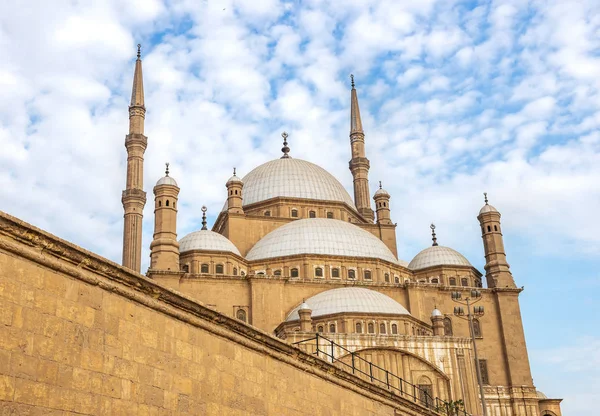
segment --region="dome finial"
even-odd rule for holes
[[[202,218],[202,226],[201,230],[207,230],[207,226],[206,215],[207,207],[203,205],[201,209],[203,213]]]
[[[354,89],[355,88],[354,75],[352,74],[350,74],[351,84],[352,89]]]
[[[484,200],[486,205],[488,205],[488,203],[487,192],[484,192]]]
[[[235,177],[236,173],[236,167],[233,167],[233,174]]]
[[[167,176],[169,176],[169,167],[170,163],[168,162],[165,163],[166,167],[165,174]]]
[[[379,189],[382,189],[382,181],[379,181]]]
[[[435,230],[436,226],[432,223],[430,226],[430,228],[432,232],[432,240],[433,242],[432,246],[438,246]]]
[[[288,135],[287,132],[284,131],[281,135],[283,139],[284,139],[283,144],[284,147],[281,149],[284,154],[281,158],[290,158],[289,154],[288,153],[290,152],[290,148],[288,146],[287,139]]]
[[[137,59],[140,60],[141,56],[141,44],[138,43],[137,46]]]

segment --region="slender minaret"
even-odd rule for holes
[[[141,47],[138,43],[137,61],[136,59],[131,102],[129,108],[129,134],[126,135],[125,144],[127,151],[127,169],[126,188],[122,194],[122,202],[124,209],[123,258],[122,265],[139,273],[141,265],[142,233],[142,225],[143,211],[146,201],[146,194],[143,190],[143,157],[147,144],[147,138],[144,134],[144,127],[145,113],[142,70],[142,64],[140,51]]]
[[[484,252],[486,260],[485,268],[487,284],[489,288],[499,287],[506,288],[516,288],[514,280],[510,271],[510,267],[507,262],[500,222],[501,215],[497,209],[488,203],[487,193],[484,193],[485,204],[481,209],[477,218],[480,223],[484,247]]]
[[[351,123],[350,136],[352,156],[349,166],[353,176],[354,192],[355,204],[358,211],[363,217],[371,222],[374,220],[374,213],[370,205],[370,196],[368,180],[368,173],[370,166],[369,160],[366,158],[364,136],[360,114],[357,95],[354,82],[354,76],[351,74]]]

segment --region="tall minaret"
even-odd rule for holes
[[[368,173],[370,166],[369,160],[366,158],[364,136],[360,114],[357,95],[354,82],[354,76],[351,74],[351,123],[350,136],[352,156],[349,166],[353,176],[354,192],[355,204],[358,211],[363,217],[371,222],[374,220],[374,213],[370,205],[370,196],[368,180]]]
[[[138,43],[137,59],[135,65],[131,102],[129,108],[129,134],[126,135],[125,144],[127,151],[127,169],[126,188],[122,194],[122,202],[124,210],[123,257],[122,265],[137,272],[140,272],[141,264],[142,234],[142,225],[143,211],[146,201],[146,194],[143,190],[143,157],[147,144],[147,138],[144,134],[144,127],[145,113],[142,70],[142,64],[140,51],[141,47]]]

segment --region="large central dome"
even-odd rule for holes
[[[311,218],[293,221],[274,230],[258,241],[246,255],[247,261],[260,260],[277,257],[304,254],[311,254],[337,256],[374,258],[384,260],[391,263],[400,264],[392,252],[382,241],[372,234],[351,223],[334,219],[316,218]]]
[[[244,184],[243,191],[243,206],[245,206],[277,197],[284,197],[343,202],[355,209],[353,200],[339,181],[332,175],[322,168],[314,164],[300,159],[284,158],[270,161],[257,167],[247,174],[242,180]]]

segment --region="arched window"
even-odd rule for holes
[[[444,326],[444,335],[447,336],[452,336],[453,334],[452,322],[450,318],[446,317],[443,322]]]
[[[291,212],[291,217],[295,217],[294,218],[298,217],[298,210],[296,209],[292,209]]]
[[[431,380],[425,376],[421,376],[418,383],[419,391],[419,399],[422,405],[429,407],[433,407],[433,390]]]
[[[158,204],[158,206],[161,207],[162,205],[162,203],[159,199]]]
[[[282,273],[281,269],[277,269],[279,270],[275,270],[274,273],[275,276],[281,276],[282,274]]]
[[[356,271],[352,269],[349,269],[348,272],[348,279],[351,280],[355,280],[356,278]]]
[[[166,205],[168,208],[169,204],[169,200],[166,200]]]
[[[482,337],[481,325],[479,320],[477,319],[473,319],[473,328],[474,336],[477,337]]]
[[[450,277],[449,280],[449,285],[452,286],[456,286],[456,278],[454,277]]]
[[[331,277],[334,278],[339,278],[340,276],[340,272],[339,268],[332,268],[331,271]]]
[[[268,210],[264,212],[264,216],[266,217],[270,217],[271,215],[271,211]]]
[[[243,270],[241,270],[240,274],[242,277],[246,275],[246,272]]]
[[[292,277],[299,277],[299,272],[297,268],[292,268],[290,271],[291,274],[289,275]]]
[[[233,269],[233,275],[236,276],[238,275],[238,270],[235,266]]]
[[[496,231],[497,233],[498,229],[496,225],[495,224],[494,227],[494,231]]]
[[[368,323],[368,333],[373,334],[375,333],[375,328],[373,323]]]
[[[355,332],[358,333],[362,333],[362,327],[361,323],[356,323],[355,326]]]
[[[238,190],[235,190],[235,195],[239,194],[238,193]]]
[[[324,329],[325,328],[321,325],[320,324],[317,328],[317,332],[322,333],[323,333]]]
[[[185,273],[189,273],[189,266],[190,265],[186,264],[182,266],[182,271]]]
[[[397,333],[398,335],[398,328],[397,324],[392,324],[391,328],[392,332],[392,334],[396,335]]]
[[[221,264],[217,264],[216,267],[216,274],[223,274],[224,272],[224,266]]]
[[[388,283],[390,282],[390,277],[389,273],[385,273],[384,278],[385,278],[385,282],[389,282]]]
[[[310,212],[309,210],[309,218],[316,218],[316,212],[311,210]]]
[[[176,202],[173,202],[173,208],[176,208]]]
[[[486,231],[491,232],[491,228],[488,224],[487,229],[488,230]]]
[[[365,270],[364,273],[364,279],[366,280],[370,280],[372,279],[372,275],[370,270]]]
[[[330,324],[329,327],[329,332],[331,333],[335,333],[336,331],[336,329],[335,324]]]
[[[381,323],[380,326],[380,333],[382,334],[386,334],[386,328],[385,323]]]
[[[487,360],[485,359],[480,359],[479,362],[479,367],[480,367],[482,383],[485,385],[489,385],[490,384],[487,366]]]
[[[201,273],[209,273],[209,265],[207,264],[202,264],[201,267]]]
[[[236,313],[237,320],[238,319],[242,321],[245,322],[247,321],[247,316],[246,311],[242,309],[238,309],[238,310]]]
[[[466,278],[462,278],[461,281],[461,286],[466,287],[468,286],[468,279]]]
[[[394,276],[394,279],[395,283],[399,284],[400,283],[400,279],[399,276]]]
[[[315,277],[323,277],[323,269],[321,267],[317,267],[316,269],[315,267]]]
[[[333,217],[333,212],[327,212],[326,217],[329,219],[333,219],[334,215]]]
[[[439,282],[438,278],[432,278],[431,281],[432,284],[438,284]]]

